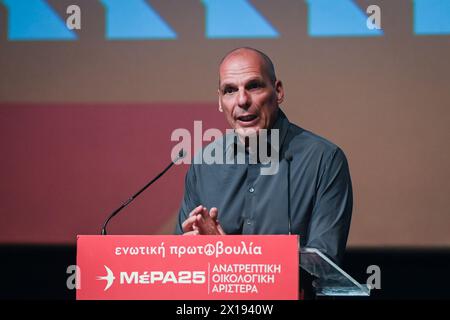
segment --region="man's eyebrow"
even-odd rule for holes
[[[247,84],[260,83],[264,83],[264,79],[257,77],[258,78],[253,78],[248,80],[246,83]]]
[[[220,89],[223,89],[227,87],[235,87],[236,85],[232,83],[227,82],[223,82],[225,83],[220,84]]]
[[[256,76],[251,78],[250,78],[246,80],[245,85],[250,84],[248,83],[259,82],[264,82],[264,79],[262,77]],[[221,89],[227,87],[236,87],[236,84],[229,82],[225,82],[221,83],[219,88]]]

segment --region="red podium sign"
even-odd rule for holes
[[[77,291],[77,300],[103,299],[200,300],[255,300],[297,300],[299,296],[299,256],[298,237],[285,235],[215,236],[77,236],[77,263],[80,273],[80,287]]]

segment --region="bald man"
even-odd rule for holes
[[[234,129],[234,133],[210,143],[215,148],[221,148],[224,155],[232,154],[236,158],[241,151],[243,159],[249,160],[253,150],[248,142],[250,137],[259,136],[268,129],[268,141],[258,140],[257,150],[265,142],[280,158],[279,167],[274,175],[261,175],[261,169],[267,164],[260,162],[231,163],[192,164],[186,176],[184,195],[175,232],[183,235],[268,234],[299,234],[302,247],[317,248],[339,264],[342,260],[346,245],[352,213],[352,187],[347,160],[341,149],[329,141],[291,123],[279,107],[284,98],[283,83],[276,77],[274,65],[269,57],[256,49],[246,47],[233,50],[222,59],[219,69],[218,108],[224,115],[230,127]]]

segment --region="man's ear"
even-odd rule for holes
[[[278,79],[275,83],[275,89],[277,97],[277,103],[280,104],[283,102],[284,98],[284,90],[282,82],[279,80]]]
[[[223,112],[222,104],[221,103],[220,90],[218,90],[218,94],[219,100],[218,98],[219,106],[219,111],[222,112]]]

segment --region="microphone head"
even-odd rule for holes
[[[286,152],[285,155],[285,159],[290,162],[292,161],[293,157],[291,153],[290,152]]]
[[[178,160],[179,160],[185,157],[187,153],[183,150],[185,149],[180,149],[179,153],[178,154]]]

